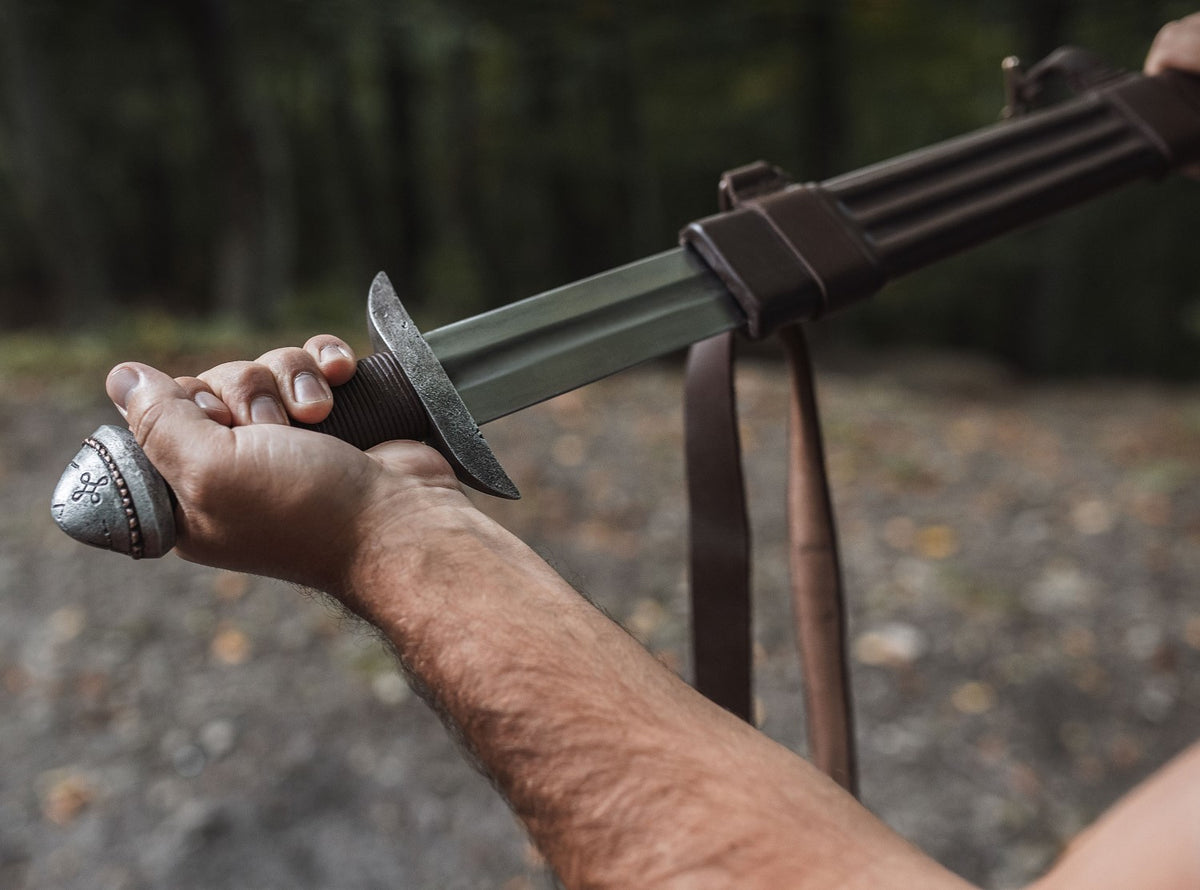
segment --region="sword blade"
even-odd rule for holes
[[[721,281],[689,249],[677,248],[431,331],[424,337],[477,423],[482,424],[722,332],[743,326],[745,317]]]

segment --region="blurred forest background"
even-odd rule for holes
[[[361,328],[366,287],[376,270],[387,269],[422,326],[440,324],[671,247],[682,224],[712,212],[720,172],[762,157],[805,179],[823,178],[994,122],[1002,102],[999,61],[1012,52],[1031,62],[1062,43],[1082,44],[1124,67],[1137,69],[1159,25],[1193,10],[1193,2],[1056,0],[764,0],[661,2],[510,0],[296,0],[153,2],[149,0],[0,0],[0,327],[7,333],[69,330],[107,337],[148,316],[181,326]],[[1135,188],[895,284],[872,304],[821,327],[824,339],[867,344],[904,343],[982,350],[1036,374],[1200,375],[1200,185],[1177,179]]]

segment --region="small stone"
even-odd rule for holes
[[[59,609],[50,614],[48,621],[51,633],[55,642],[60,643],[65,643],[74,639],[82,632],[86,625],[86,612],[78,606],[72,606]]]
[[[663,606],[656,600],[649,598],[641,598],[635,604],[633,609],[626,622],[626,626],[635,637],[644,643],[658,630],[664,625],[668,616]]]
[[[857,662],[871,666],[896,668],[910,666],[928,651],[929,645],[927,636],[918,627],[900,622],[893,622],[859,635],[854,642],[853,651]]]
[[[207,759],[203,750],[195,744],[188,744],[176,749],[171,755],[171,763],[177,774],[184,778],[194,778],[200,775],[207,764]]]
[[[1028,509],[1017,515],[1012,522],[1011,533],[1017,544],[1023,546],[1030,546],[1042,543],[1049,539],[1052,533],[1050,524],[1042,511],[1035,509]]]
[[[916,763],[929,741],[913,727],[898,723],[885,723],[875,728],[869,737],[872,747],[881,754],[890,759],[908,763]]]
[[[986,432],[983,425],[979,420],[967,417],[955,419],[949,426],[945,436],[945,440],[951,449],[960,454],[968,455],[981,451],[987,441]]]
[[[1096,645],[1096,639],[1094,634],[1090,629],[1079,626],[1070,626],[1061,631],[1060,638],[1064,653],[1073,658],[1086,658],[1094,653]]]
[[[902,552],[907,552],[911,550],[916,539],[916,525],[909,516],[894,516],[885,522],[882,531],[883,540],[893,549]]]
[[[1084,607],[1090,604],[1095,595],[1097,585],[1076,566],[1068,563],[1055,563],[1046,567],[1041,574],[1023,593],[1023,603],[1033,611],[1042,614],[1051,614]]]
[[[1082,721],[1070,720],[1062,723],[1058,728],[1058,737],[1063,746],[1072,756],[1079,758],[1089,753],[1092,743],[1093,732],[1090,726]]]
[[[1072,673],[1072,681],[1079,690],[1087,695],[1098,696],[1107,692],[1110,686],[1108,674],[1100,665],[1093,661],[1084,661],[1078,669]]]
[[[229,719],[217,719],[208,722],[200,730],[198,735],[199,743],[207,757],[212,760],[219,760],[231,752],[235,744],[237,732],[235,724]]]
[[[1159,723],[1166,719],[1174,708],[1178,697],[1178,684],[1174,679],[1166,676],[1159,676],[1149,679],[1136,696],[1136,706],[1140,714],[1150,723]]]
[[[1110,746],[1109,753],[1110,762],[1119,769],[1128,769],[1137,765],[1143,759],[1143,748],[1136,739],[1129,735],[1122,734],[1116,737]]]
[[[395,706],[404,703],[411,695],[411,691],[407,682],[395,671],[386,671],[374,675],[371,680],[371,688],[373,693],[378,700],[387,705]]]
[[[1146,661],[1153,657],[1161,645],[1163,638],[1162,630],[1154,624],[1146,622],[1130,626],[1124,636],[1125,649],[1131,657],[1140,661]]]
[[[1008,771],[1008,784],[1016,794],[1026,797],[1031,797],[1042,792],[1043,787],[1042,782],[1034,768],[1027,763],[1019,762],[1013,764]]]
[[[1090,499],[1077,504],[1071,512],[1071,520],[1077,532],[1088,536],[1103,534],[1111,530],[1115,524],[1115,514],[1113,510],[1105,501],[1098,499]]]
[[[1129,507],[1129,512],[1143,524],[1153,527],[1162,527],[1170,524],[1172,516],[1172,506],[1170,497],[1166,494],[1161,492],[1142,492],[1135,496]]]
[[[937,569],[926,561],[910,557],[905,557],[897,560],[892,572],[892,578],[897,586],[917,598],[922,598],[927,596],[938,587]]]

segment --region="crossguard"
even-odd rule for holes
[[[321,424],[295,426],[332,435],[364,450],[387,440],[409,439],[426,441],[444,455],[461,482],[485,493],[509,499],[520,497],[517,489],[498,462],[444,369],[400,302],[387,276],[380,272],[372,284],[368,299],[368,325],[376,353],[360,360],[355,374],[346,384],[333,388],[334,408]],[[88,437],[60,479],[52,498],[52,515],[64,532],[82,543],[127,554],[133,558],[157,558],[168,552],[175,544],[174,494],[128,430],[107,424]]]

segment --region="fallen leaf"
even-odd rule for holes
[[[951,695],[951,703],[960,712],[967,715],[979,715],[987,712],[992,709],[995,703],[995,694],[991,686],[977,681],[969,681],[959,686]]]
[[[954,555],[958,550],[957,534],[952,527],[945,525],[932,525],[921,528],[917,533],[915,542],[917,553],[924,558],[936,560],[946,559]]]
[[[43,776],[43,789],[41,797],[41,809],[45,818],[57,825],[64,826],[70,823],[96,799],[96,789],[89,779],[81,773],[70,768],[55,770]]]
[[[1089,499],[1078,504],[1072,509],[1071,520],[1077,532],[1084,535],[1099,535],[1109,531],[1115,526],[1115,514],[1111,507],[1101,499]]]
[[[218,599],[228,602],[236,601],[242,598],[249,588],[249,576],[241,573],[229,571],[220,571],[213,577],[213,590]]]
[[[249,657],[251,646],[249,638],[239,629],[231,625],[223,625],[214,637],[210,647],[211,654],[219,661],[230,666],[243,664]]]

